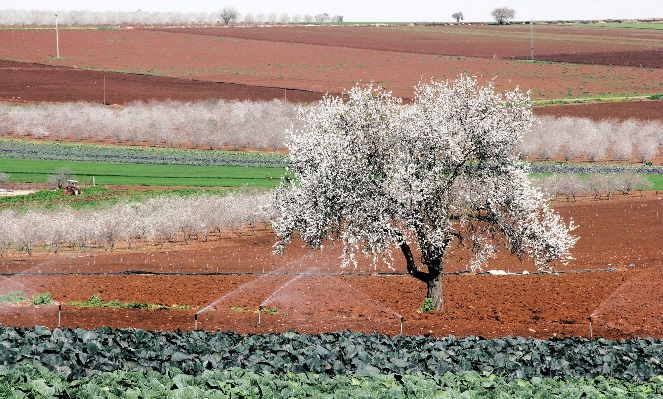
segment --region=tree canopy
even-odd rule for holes
[[[491,13],[492,16],[499,25],[502,25],[507,23],[511,20],[515,18],[515,10],[505,7],[501,7],[493,10]]]
[[[277,247],[281,252],[291,241],[296,231],[307,246],[320,247],[326,238],[344,242],[344,265],[353,264],[357,253],[372,253],[375,261],[392,258],[392,249],[397,248],[403,252],[409,274],[427,284],[427,297],[432,298],[437,309],[442,309],[442,272],[445,259],[452,250],[462,246],[472,251],[468,267],[474,270],[481,268],[501,247],[519,256],[531,256],[539,268],[549,267],[551,261],[569,259],[569,250],[575,242],[563,220],[550,209],[541,192],[530,185],[525,168],[518,159],[515,148],[523,133],[531,128],[534,119],[528,94],[515,90],[502,95],[495,92],[492,85],[478,86],[475,77],[461,76],[456,81],[421,84],[416,87],[414,103],[407,105],[387,92],[369,87],[356,86],[348,92],[346,98],[327,96],[316,106],[304,109],[301,116],[307,123],[307,128],[290,132],[290,169],[296,180],[283,180],[275,194],[274,205],[276,213],[274,224],[279,240]],[[420,254],[419,266],[415,260],[415,253]]]

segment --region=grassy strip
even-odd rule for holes
[[[274,187],[278,185],[280,178],[286,171],[282,168],[252,167],[164,165],[124,164],[111,163],[10,159],[0,158],[0,170],[10,175],[11,182],[28,182],[43,183],[60,168],[66,167],[72,170],[77,179],[83,184],[90,184],[94,176],[97,184],[107,185],[179,186],[190,187],[239,187],[243,186],[258,187]]]
[[[408,375],[336,376],[306,373],[275,375],[267,373],[257,373],[244,369],[208,370],[199,376],[186,375],[177,369],[170,369],[166,373],[117,371],[101,373],[75,380],[69,381],[43,367],[27,365],[12,368],[0,367],[0,397],[88,397],[103,398],[130,397],[173,398],[177,397],[198,398],[295,398],[430,398],[434,397],[463,398],[519,398],[590,397],[594,398],[655,397],[663,390],[663,377],[659,376],[642,383],[627,382],[609,378],[598,377],[590,380],[571,378],[562,379],[538,378],[508,381],[494,374],[480,374],[474,371],[463,372],[458,374],[448,373],[436,376]]]
[[[122,200],[127,200],[133,202],[137,202],[146,199],[166,195],[177,195],[182,197],[186,197],[203,194],[215,194],[224,195],[231,192],[236,192],[236,189],[185,189],[163,190],[116,190],[105,187],[98,186],[94,187],[85,188],[79,196],[63,195],[61,190],[42,190],[31,194],[16,196],[0,196],[0,209],[13,208],[11,209],[25,210],[38,207],[48,209],[52,209],[59,206],[66,206],[76,209],[95,207],[106,204],[115,204]]]
[[[94,308],[108,308],[131,309],[142,309],[165,310],[171,309],[178,310],[187,310],[191,307],[187,305],[174,304],[170,306],[158,304],[153,304],[145,302],[140,303],[135,301],[125,302],[120,302],[115,300],[106,302],[97,294],[94,294],[87,302],[72,301],[68,304],[72,306]]]
[[[663,23],[599,23],[601,24],[586,24],[582,26],[595,27],[623,28],[642,29],[646,29],[663,30]]]
[[[646,189],[649,191],[658,191],[663,190],[663,174],[639,174],[648,180],[652,184],[650,188]],[[537,172],[535,173],[530,173],[529,176],[533,178],[551,177],[555,175],[563,175],[567,173],[562,172]],[[583,179],[589,177],[590,173],[568,173],[569,174],[573,174]]]

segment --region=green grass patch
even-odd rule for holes
[[[23,294],[21,290],[15,291],[10,291],[5,294],[0,294],[0,304],[17,304],[29,300]],[[29,303],[33,306],[49,305],[53,303],[50,292],[43,292],[45,293],[37,294],[33,295]]]
[[[0,294],[0,304],[17,303],[19,303],[26,300],[26,297],[23,296],[22,291],[18,290],[16,291],[10,291],[5,294]]]
[[[652,185],[648,190],[651,191],[658,191],[663,190],[663,174],[637,174],[642,176],[648,180]],[[534,173],[530,173],[529,176],[533,178],[545,178],[550,177],[554,175],[562,175],[565,173],[555,172],[545,172],[541,173],[538,172]],[[573,173],[577,176],[582,179],[586,178],[591,174],[587,173]]]
[[[0,196],[0,209],[10,208],[21,210],[36,208],[52,209],[61,206],[65,206],[77,209],[95,207],[107,204],[115,204],[122,200],[127,200],[131,202],[137,202],[149,198],[166,195],[176,195],[183,197],[204,194],[213,194],[224,195],[238,190],[236,189],[198,189],[144,190],[115,189],[97,186],[85,188],[79,196],[64,195],[61,190],[41,190],[31,194],[16,196]]]
[[[663,190],[663,174],[659,174],[653,175],[655,174],[651,174],[647,175],[644,175],[648,181],[652,182],[652,190]]]
[[[599,27],[620,28],[643,29],[663,30],[663,23],[602,23],[600,24],[587,24],[584,26],[593,27]]]
[[[218,166],[158,165],[132,164],[124,164],[101,162],[86,162],[12,159],[0,158],[0,170],[10,175],[11,182],[26,182],[43,183],[57,170],[64,167],[71,169],[76,178],[84,185],[90,184],[94,176],[97,184],[104,185],[178,186],[189,187],[276,187],[286,170],[282,168]]]
[[[89,300],[84,302],[72,301],[68,304],[71,306],[95,308],[107,308],[130,309],[141,309],[164,310],[172,309],[175,310],[189,310],[189,305],[181,305],[175,304],[171,306],[157,304],[153,304],[145,302],[135,302],[137,301],[122,302],[115,300],[106,302],[101,298],[99,294],[94,294]]]

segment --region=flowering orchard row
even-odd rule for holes
[[[554,174],[550,176],[544,176],[533,178],[534,184],[546,194],[552,196],[565,196],[567,200],[573,199],[574,203],[577,196],[585,196],[590,195],[597,199],[604,196],[609,199],[614,194],[628,195],[632,191],[642,191],[650,188],[653,184],[641,175],[625,173],[615,174],[603,174],[594,173],[584,176],[573,174]]]
[[[61,208],[53,210],[34,209],[24,212],[13,210],[0,211],[0,254],[13,248],[31,253],[36,246],[43,244],[56,253],[64,242],[85,249],[91,246],[105,246],[112,251],[118,241],[128,242],[130,246],[140,239],[156,242],[183,240],[186,242],[194,236],[200,239],[207,239],[211,233],[225,229],[236,229],[269,221],[269,194],[231,194],[226,196],[207,194],[202,194],[184,198],[177,196],[160,196],[136,202],[122,201],[116,204],[84,209]]]
[[[250,148],[268,150],[281,150],[286,148],[287,130],[302,128],[306,122],[297,118],[297,106],[283,101],[260,102],[219,100],[194,102],[137,102],[121,108],[89,103],[41,104],[25,106],[0,105],[0,135],[15,135],[39,138],[108,140],[118,143],[148,143],[152,145],[174,147],[190,145],[201,148]],[[607,120],[597,122],[583,118],[542,116],[531,132],[526,133],[517,149],[523,157],[530,159],[562,158],[566,160],[584,159],[591,162],[608,160],[650,162],[660,154],[663,146],[663,124],[658,121],[641,121],[633,119],[623,121]]]
[[[284,149],[287,129],[300,126],[296,119],[297,109],[293,104],[277,100],[269,102],[211,100],[195,102],[136,102],[124,107],[109,107],[98,104],[81,102],[58,104],[40,104],[25,106],[0,105],[0,135],[12,134],[39,138],[72,139],[77,140],[88,138],[98,141],[109,140],[114,142],[143,143],[162,146],[177,147],[184,145],[206,148],[226,148],[236,149],[246,147],[261,149]]]
[[[224,19],[230,17],[225,9],[218,12],[194,12],[132,11],[100,11],[80,10],[58,11],[59,25],[72,26],[95,26],[133,24],[158,25],[218,25],[224,22]],[[326,13],[320,14],[293,14],[268,12],[270,13],[247,13],[243,15],[237,14],[228,21],[246,24],[291,24],[318,22],[342,22],[343,17],[338,15],[331,16]],[[55,25],[54,11],[45,10],[10,10],[4,10],[0,15],[0,26],[50,26]]]
[[[659,121],[642,121],[631,119],[621,122],[613,120],[605,120],[597,122],[585,118],[569,117],[558,118],[547,116],[541,116],[539,124],[534,126],[531,132],[526,133],[518,148],[521,156],[532,159],[541,159],[562,158],[568,160],[583,158],[590,162],[610,160],[624,161],[635,160],[639,162],[650,162],[660,154],[663,147],[663,124]]]

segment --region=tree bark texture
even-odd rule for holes
[[[425,263],[428,269],[428,272],[420,271],[415,264],[413,255],[411,250],[407,243],[403,242],[400,246],[406,260],[408,273],[412,276],[427,284],[427,293],[426,298],[430,298],[433,299],[435,310],[443,310],[443,294],[442,269],[442,263],[441,259],[436,259]]]

